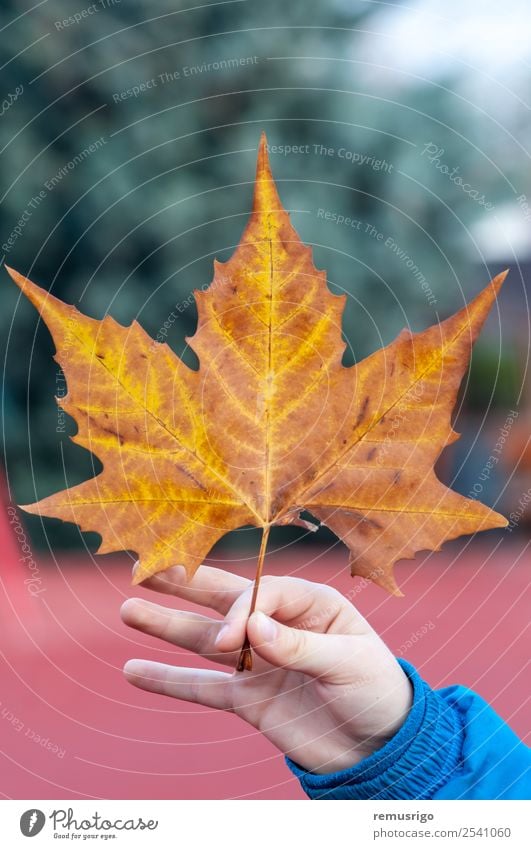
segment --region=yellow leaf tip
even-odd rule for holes
[[[11,267],[6,264],[3,265],[10,276],[19,287],[23,286],[27,279],[17,271]]]
[[[37,504],[17,504],[17,508],[29,514],[40,515],[40,512],[38,508]]]
[[[14,269],[6,265],[5,268],[17,286],[37,309],[42,315],[43,305],[56,299],[51,293],[34,283],[28,278]]]
[[[259,145],[256,168],[255,188],[253,202],[253,213],[265,213],[278,212],[283,209],[272,173],[269,158],[266,134],[262,132]]]
[[[140,561],[136,561],[133,567],[131,584],[134,586],[138,585],[142,583],[154,574],[155,574],[156,570],[155,569],[144,566]]]
[[[133,574],[131,582],[131,585],[134,586],[141,584],[148,576],[144,574],[141,569],[137,569]]]
[[[260,139],[258,150],[256,176],[257,180],[267,178],[272,179],[272,175],[270,165],[267,138],[264,131],[262,133]]]
[[[498,293],[506,278],[508,274],[510,269],[507,268],[501,272],[492,279],[491,283],[494,287]]]
[[[16,270],[6,265],[5,266],[6,270],[12,279],[22,292],[32,301],[32,293],[36,293],[43,291],[27,277]]]
[[[507,527],[510,523],[506,517],[501,514],[495,512],[493,517],[497,523],[493,527],[502,529]]]

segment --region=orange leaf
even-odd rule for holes
[[[302,244],[282,206],[270,171],[264,135],[259,150],[253,210],[237,250],[227,263],[215,262],[215,279],[207,292],[195,292],[199,318],[195,335],[188,341],[201,362],[198,371],[188,368],[165,344],[154,343],[136,322],[125,328],[109,317],[101,321],[88,318],[9,268],[9,273],[39,311],[52,334],[69,389],[59,403],[76,420],[79,429],[74,441],[94,453],[104,465],[99,476],[23,508],[32,513],[60,518],[102,535],[101,553],[128,548],[138,553],[140,563],[134,582],[181,562],[191,576],[219,538],[232,529],[249,524],[264,528],[265,540],[271,526],[301,522],[300,512],[305,509],[329,527],[349,546],[351,573],[368,578],[393,593],[400,594],[393,576],[394,563],[424,549],[437,550],[446,539],[508,524],[501,515],[448,489],[436,478],[433,466],[442,449],[457,437],[451,426],[451,414],[472,347],[506,274],[499,274],[468,306],[444,322],[416,335],[404,330],[393,343],[352,368],[342,366],[341,322],[345,298],[334,296],[326,286],[325,272],[314,268],[310,248]]]

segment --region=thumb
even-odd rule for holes
[[[256,611],[250,617],[247,624],[247,633],[252,647],[260,657],[272,665],[297,671],[316,677],[324,677],[333,680],[345,678],[345,635],[320,634],[286,626],[276,621],[262,612]],[[350,656],[348,666],[352,665]]]

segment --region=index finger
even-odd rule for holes
[[[364,618],[347,600],[341,593],[327,585],[317,584],[303,579],[291,577],[263,576],[258,593],[257,609],[290,627],[322,634],[361,635],[370,632],[370,627]],[[215,646],[222,651],[233,651],[245,638],[251,603],[251,587],[239,595],[225,618],[225,625],[219,633]]]
[[[181,598],[212,609],[224,615],[228,612],[236,600],[251,584],[250,580],[227,571],[204,565],[200,565],[193,578],[187,580],[186,572],[183,566],[177,565],[150,577],[139,585],[142,587]],[[134,571],[139,564],[135,564]]]

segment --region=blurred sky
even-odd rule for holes
[[[419,77],[442,83],[450,76],[453,88],[468,99],[471,109],[486,103],[491,114],[495,111],[497,120],[509,120],[523,110],[529,113],[531,102],[529,83],[531,68],[531,3],[527,0],[511,0],[507,3],[448,0],[443,4],[437,0],[419,0],[415,3],[394,4],[372,0],[361,0],[360,6],[370,5],[377,10],[372,18],[365,42],[353,51],[356,63],[362,61],[366,63],[365,73],[387,90],[415,85]],[[480,218],[472,228],[472,232],[486,260],[501,261],[517,257],[521,260],[531,256],[531,226],[511,203],[497,205],[496,216]],[[378,59],[374,54],[374,32],[385,42],[385,50]],[[348,0],[337,0],[346,9],[349,5]]]
[[[388,40],[384,61],[394,68],[435,78],[460,69],[467,75],[491,73],[491,78],[500,84],[505,78],[512,81],[524,71],[528,72],[531,55],[531,42],[529,36],[531,24],[531,4],[525,0],[510,0],[504,3],[473,0],[420,0],[398,4],[367,0],[367,4],[378,9],[371,21],[371,28],[382,33]],[[339,0],[345,9],[352,5],[346,0]]]

